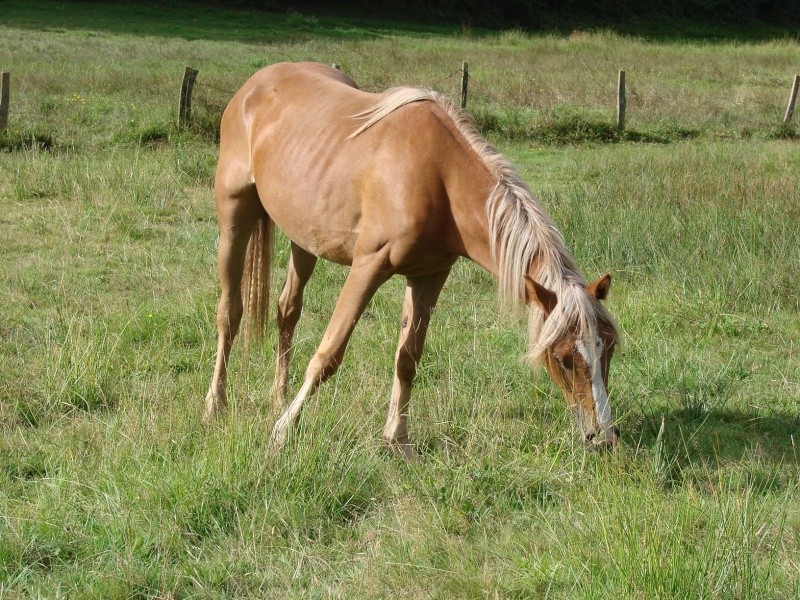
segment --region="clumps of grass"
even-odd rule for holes
[[[562,144],[571,144],[584,142],[607,143],[620,141],[620,132],[616,125],[600,118],[567,108],[568,109],[556,109],[546,112],[541,122],[535,125],[531,129],[532,138],[542,143],[555,145]]]
[[[220,126],[222,114],[226,104],[220,101],[215,101],[208,98],[200,96],[193,101],[192,114],[191,122],[188,129],[194,136],[206,141],[215,142],[219,142],[220,136]]]
[[[644,141],[660,143],[668,143],[693,139],[699,137],[702,133],[699,129],[674,124],[657,126],[648,132],[644,132],[626,129],[623,135],[624,139],[631,141]],[[640,139],[634,139],[638,136]]]
[[[192,151],[184,151],[176,155],[176,170],[181,176],[182,180],[200,186],[212,187],[215,173],[217,160],[216,153],[208,152],[202,147]]]
[[[268,518],[277,518],[276,528],[289,539],[299,535],[308,539],[328,538],[337,527],[353,527],[365,517],[385,493],[385,481],[381,474],[373,451],[358,443],[360,435],[354,431],[342,432],[349,440],[335,437],[328,432],[319,438],[301,426],[293,442],[292,454],[280,454],[277,463],[265,485],[272,490],[274,512]],[[322,439],[337,441],[326,445]]]
[[[118,132],[114,137],[113,144],[126,144],[153,147],[157,147],[169,144],[172,140],[177,130],[175,126],[165,122],[151,122],[137,126],[133,126]]]
[[[181,526],[181,532],[184,537],[197,543],[216,534],[225,534],[235,527],[237,518],[248,510],[250,500],[254,492],[252,482],[247,479],[238,484],[210,477],[197,484],[197,489],[191,490],[195,493],[183,495],[175,509],[177,519]]]
[[[504,139],[513,140],[525,140],[530,138],[529,123],[530,117],[522,112],[519,108],[513,107],[490,108],[486,107],[479,107],[469,111],[478,129],[485,135],[495,135]]]
[[[116,363],[117,338],[110,336],[107,331],[98,331],[87,323],[74,321],[68,324],[64,332],[49,332],[43,341],[45,361],[42,369],[43,373],[37,393],[22,397],[17,401],[16,412],[19,419],[30,426],[37,426],[61,416],[79,412],[91,412],[115,407],[120,394],[120,379]]]
[[[183,542],[200,545],[205,540],[223,538],[249,528],[289,545],[304,545],[310,541],[328,543],[342,535],[343,531],[353,531],[367,518],[387,493],[382,461],[375,450],[359,442],[354,431],[345,434],[345,439],[333,435],[341,425],[323,416],[312,425],[303,422],[283,453],[268,448],[268,436],[263,423],[244,423],[240,415],[208,438],[203,440],[192,469],[172,472],[156,495],[158,503],[174,515],[173,526]]]
[[[800,131],[794,123],[781,123],[773,127],[766,132],[766,139],[785,140],[796,140],[800,139]]]
[[[134,145],[153,148],[157,148],[172,144],[192,138],[215,143],[219,141],[220,133],[220,125],[224,104],[201,98],[193,103],[190,122],[185,126],[181,126],[176,122],[165,119],[132,125],[118,132],[112,139],[113,144]]]
[[[446,465],[431,479],[431,499],[435,504],[444,526],[451,533],[464,533],[470,525],[513,511],[534,507],[547,510],[561,501],[559,485],[535,470],[504,462],[498,463],[477,456],[477,464],[462,463],[458,466]]]
[[[492,45],[512,47],[519,47],[530,42],[530,37],[528,33],[521,29],[511,29],[502,31],[495,35],[487,36],[486,41],[487,45]]]
[[[781,574],[775,565],[777,544],[771,543],[785,520],[787,496],[765,503],[756,491],[749,489],[737,490],[724,478],[705,496],[693,496],[691,501],[679,502],[663,498],[657,488],[650,486],[648,479],[635,489],[603,484],[597,493],[589,495],[590,510],[613,518],[597,519],[602,525],[586,528],[586,543],[573,545],[588,573],[605,572],[610,574],[600,582],[596,578],[581,578],[576,581],[575,596],[589,595],[635,597],[657,597],[664,593],[669,597],[726,597],[749,598],[774,597],[774,577]],[[613,557],[614,569],[607,570],[607,557]]]
[[[650,131],[642,131],[631,129],[620,130],[612,120],[596,111],[589,111],[567,106],[562,106],[538,112],[517,107],[505,107],[499,108],[479,107],[471,112],[478,128],[483,134],[509,141],[526,142],[552,146],[585,143],[614,143],[622,141],[653,143],[667,143],[694,137],[699,133],[695,130],[676,126],[664,125]]]
[[[4,538],[0,539],[0,574],[7,581],[28,573],[37,571],[46,573],[75,561],[78,553],[77,545],[74,541],[66,539],[59,523],[45,522],[35,522],[31,520],[23,526],[18,538],[14,539]]]
[[[51,151],[55,145],[52,135],[45,132],[23,132],[7,131],[0,134],[0,152],[13,152],[35,150]]]
[[[273,63],[273,61],[263,58],[253,60],[247,65],[250,72],[254,73],[259,70]]]
[[[285,21],[286,25],[295,30],[307,32],[315,32],[320,26],[319,20],[314,15],[305,15],[291,8],[286,15]]]
[[[0,444],[0,472],[10,480],[21,481],[32,481],[44,477],[51,476],[55,470],[55,457],[40,446],[31,445],[19,443],[19,439],[4,439]]]
[[[137,139],[137,142],[141,145],[156,146],[162,143],[166,143],[170,141],[170,128],[162,125],[154,125],[134,133]]]

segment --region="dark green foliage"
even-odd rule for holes
[[[9,152],[29,150],[52,150],[55,144],[51,135],[47,133],[37,132],[7,132],[0,134],[0,152]]]
[[[780,139],[793,140],[800,139],[800,132],[795,124],[791,123],[782,123],[775,126],[766,134],[767,139]]]
[[[625,0],[617,2],[597,2],[592,0],[441,0],[434,2],[424,0],[356,0],[348,5],[368,13],[395,16],[410,16],[494,27],[521,27],[532,30],[576,26],[610,26],[646,20],[709,21],[717,23],[744,24],[760,21],[774,24],[793,25],[800,23],[800,4],[771,2],[767,0],[698,0],[659,2],[652,0]],[[277,11],[294,11],[299,3],[280,0],[230,0],[227,4],[238,7]],[[319,2],[302,3],[307,8],[325,9],[327,4]]]

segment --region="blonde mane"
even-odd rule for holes
[[[442,107],[473,150],[496,180],[496,184],[488,196],[485,206],[489,224],[491,252],[497,264],[500,298],[503,305],[518,311],[525,307],[525,277],[535,263],[536,271],[530,274],[536,281],[556,294],[558,304],[547,318],[536,303],[529,305],[529,348],[525,358],[540,364],[547,349],[569,330],[574,330],[579,336],[594,339],[597,334],[597,318],[612,326],[617,337],[614,319],[603,305],[586,291],[586,281],[579,272],[561,234],[509,161],[483,139],[469,116],[442,95],[434,91],[414,88],[396,88],[387,91],[375,106],[353,117],[367,120],[347,138],[354,138],[400,107],[416,101],[433,101]]]

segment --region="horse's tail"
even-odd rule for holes
[[[248,243],[242,280],[242,289],[245,321],[243,334],[244,344],[244,355],[247,356],[251,339],[257,344],[262,343],[265,336],[266,323],[269,307],[269,294],[274,232],[274,224],[267,213],[263,212],[256,224]]]

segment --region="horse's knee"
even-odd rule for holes
[[[404,382],[411,382],[415,377],[417,370],[417,359],[408,352],[401,350],[397,357],[396,364],[396,374],[399,379]]]

